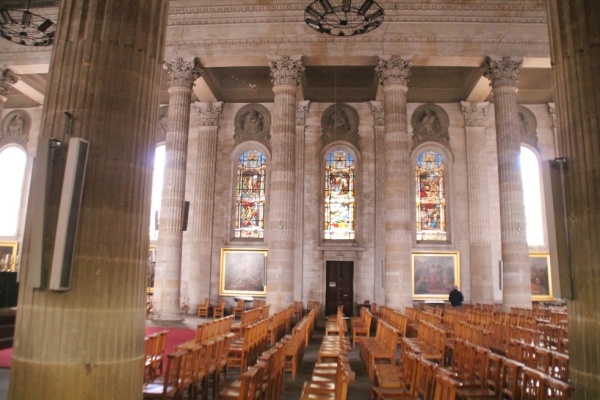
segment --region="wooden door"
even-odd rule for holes
[[[326,261],[326,298],[325,311],[327,316],[337,314],[338,305],[344,305],[344,316],[349,317],[353,315],[353,271],[354,263],[351,261]]]

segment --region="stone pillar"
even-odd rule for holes
[[[19,76],[15,74],[10,69],[6,68],[0,72],[0,120],[1,122],[4,105],[7,99],[6,95],[8,94],[9,90],[20,78]]]
[[[303,301],[303,256],[304,252],[303,250],[304,236],[303,232],[304,228],[304,182],[305,160],[304,154],[305,146],[306,117],[309,109],[310,101],[306,100],[297,102],[296,111],[296,191],[296,237],[294,273],[294,300]]]
[[[486,150],[486,136],[485,131],[488,102],[471,103],[467,102],[461,102],[461,109],[464,116],[466,136],[466,148],[468,179],[468,189],[470,248],[470,280],[471,302],[475,304],[494,304],[493,275],[494,268],[492,257],[489,220],[488,163],[488,158]]]
[[[41,136],[46,138],[65,132],[65,112],[72,114],[72,134],[90,142],[74,252],[70,290],[61,293],[29,287],[29,275],[35,272],[26,263],[22,263],[13,357],[10,375],[9,400],[38,399],[142,399],[144,357],[145,299],[149,237],[148,233],[154,148],[162,58],[164,49],[168,4],[167,0],[132,0],[125,2],[88,1],[64,0],[60,2],[57,30],[50,65],[46,99],[42,113]],[[47,236],[53,234],[55,214],[51,211],[45,216]],[[48,202],[48,210],[55,210],[58,202],[52,197]],[[44,249],[43,256],[46,262],[52,258],[51,249]]]
[[[223,102],[196,102],[193,106],[197,111],[199,117],[197,147],[192,151],[196,160],[195,165],[195,177],[194,194],[191,201],[190,220],[189,228],[191,235],[189,279],[189,299],[190,311],[194,313],[198,304],[203,303],[204,299],[211,295],[210,280],[211,273],[214,197],[219,119],[223,106]]]
[[[598,294],[600,286],[600,259],[597,254],[600,241],[600,213],[597,208],[600,203],[600,143],[599,139],[600,123],[600,75],[598,69],[600,58],[598,47],[600,32],[597,18],[600,12],[600,3],[596,1],[547,0],[548,21],[551,35],[551,50],[557,95],[555,99],[559,137],[557,155],[566,159],[565,187],[568,226],[567,233],[570,263],[559,267],[570,271],[573,289],[573,299],[567,299],[569,340],[570,382],[573,388],[572,399],[600,399],[600,364],[598,350],[600,346],[600,298]]]
[[[516,98],[519,68],[522,64],[522,59],[508,56],[501,57],[487,56],[485,60],[483,73],[486,78],[490,79],[494,97],[496,132],[498,159],[501,229],[502,258],[504,271],[503,296],[503,311],[508,312],[512,307],[531,308],[531,286],[530,275],[529,250],[526,238],[526,227],[523,190],[520,166],[520,152],[521,138],[519,126],[518,106]]]
[[[373,273],[374,281],[374,302],[380,304],[385,304],[384,278],[382,266],[385,262],[385,228],[385,215],[384,192],[386,172],[386,166],[384,157],[375,157],[375,227],[375,257],[374,264],[375,268]],[[375,155],[385,154],[385,121],[384,106],[383,102],[377,101],[371,101],[371,110],[374,120],[375,146]]]
[[[385,159],[384,200],[385,216],[385,305],[397,309],[412,305],[412,246],[413,238],[411,200],[411,189],[413,188],[411,163],[409,159],[410,149],[407,127],[407,107],[406,94],[408,90],[408,79],[412,62],[412,57],[403,58],[395,55],[390,57],[380,57],[378,65],[376,69],[383,86],[385,123],[384,153]]]
[[[168,72],[169,94],[169,100],[168,123],[166,135],[164,176],[159,225],[159,235],[157,243],[153,303],[154,307],[160,314],[162,319],[168,321],[182,320],[180,294],[183,233],[182,229],[185,201],[185,187],[191,96],[194,83],[200,76],[202,72],[197,59],[186,62],[179,58],[173,62],[164,62],[164,69]]]
[[[270,188],[270,203],[267,232],[268,247],[267,268],[267,302],[272,305],[271,310],[275,312],[293,304],[294,286],[294,261],[296,222],[295,208],[296,184],[296,98],[300,76],[304,69],[301,62],[301,56],[291,56],[269,57],[269,64],[273,81],[274,100],[271,145],[272,158]]]

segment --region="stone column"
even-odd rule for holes
[[[276,312],[292,304],[294,292],[294,261],[296,222],[295,205],[296,187],[296,101],[296,95],[301,74],[304,69],[301,62],[301,56],[291,56],[269,57],[269,64],[273,81],[274,100],[271,145],[272,158],[270,188],[270,202],[267,233],[268,246],[267,269],[267,302],[272,305],[271,310]]]
[[[195,159],[195,178],[194,193],[191,204],[189,229],[192,236],[191,240],[189,278],[189,303],[191,313],[195,312],[197,305],[203,302],[205,298],[210,296],[211,292],[210,288],[213,224],[214,197],[219,119],[223,106],[223,102],[196,102],[193,106],[196,110],[200,119],[197,127],[198,135],[196,149],[192,149]],[[214,293],[218,296],[218,289]]]
[[[600,346],[600,299],[598,294],[600,286],[600,258],[597,253],[600,240],[600,213],[597,208],[600,203],[600,143],[599,139],[600,123],[600,75],[598,69],[600,58],[598,48],[600,33],[597,17],[600,12],[600,2],[593,1],[547,0],[548,21],[551,36],[550,40],[557,95],[555,102],[557,113],[559,142],[556,156],[565,158],[565,189],[568,227],[567,234],[569,253],[569,265],[559,265],[570,273],[573,289],[573,298],[567,299],[570,367],[569,373],[573,399],[600,399],[600,363],[598,350]]]
[[[163,320],[172,321],[182,320],[180,294],[183,233],[182,229],[185,201],[185,187],[191,96],[194,83],[200,76],[202,72],[197,59],[185,62],[181,57],[173,62],[164,62],[164,69],[167,70],[169,87],[169,106],[165,150],[165,166],[159,225],[159,235],[157,243],[153,303]]]
[[[15,74],[10,69],[6,68],[0,72],[0,120],[1,122],[4,105],[7,99],[6,95],[8,94],[9,90],[20,78],[19,76]]]
[[[305,146],[306,117],[309,109],[310,101],[306,100],[297,102],[296,111],[296,173],[296,237],[294,273],[294,300],[303,301],[303,252],[304,209],[304,182],[305,160],[304,154]]]
[[[65,132],[65,112],[72,114],[72,134],[90,142],[74,252],[70,290],[61,293],[29,287],[29,276],[36,270],[23,263],[21,269],[17,319],[8,399],[142,399],[144,357],[145,299],[149,237],[148,233],[155,133],[168,6],[167,0],[132,0],[125,2],[88,1],[62,0],[58,14],[58,26],[53,47],[41,124],[41,136],[46,138]],[[47,238],[53,234],[55,214],[51,211],[45,216]],[[47,210],[57,210],[57,200],[50,198]],[[51,259],[51,249],[43,249],[45,262]]]
[[[375,227],[375,257],[374,264],[375,268],[373,273],[374,279],[374,302],[380,304],[385,304],[384,277],[382,266],[385,262],[385,223],[384,186],[385,188],[386,166],[384,157],[375,157]],[[385,154],[385,121],[384,106],[383,102],[377,101],[371,101],[371,110],[374,120],[375,144],[375,155]]]
[[[501,230],[502,259],[504,268],[503,299],[503,309],[506,313],[513,307],[528,308],[532,307],[531,296],[530,267],[526,234],[526,226],[523,191],[520,164],[520,151],[521,139],[519,125],[518,106],[516,98],[519,68],[522,64],[522,59],[508,56],[499,57],[489,56],[485,58],[483,75],[490,80],[494,97],[496,133],[498,158]]]
[[[461,102],[461,109],[464,116],[466,136],[466,148],[468,180],[469,225],[470,239],[470,280],[471,302],[475,304],[494,304],[493,278],[493,267],[489,221],[488,164],[488,158],[486,150],[486,136],[485,132],[486,120],[486,115],[489,103],[485,102],[472,103],[468,102]]]
[[[384,153],[385,159],[385,172],[383,202],[385,210],[385,305],[394,308],[403,308],[407,306],[412,306],[412,259],[411,255],[413,238],[411,201],[411,189],[413,188],[411,163],[409,159],[410,148],[407,127],[407,107],[406,94],[408,90],[408,79],[412,62],[412,57],[402,57],[394,55],[390,57],[380,57],[378,65],[376,69],[383,86],[385,123]]]

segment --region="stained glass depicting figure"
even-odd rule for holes
[[[445,166],[442,155],[433,151],[426,151],[419,154],[417,158],[417,164],[415,169],[416,195],[416,237],[417,241],[446,240],[447,236],[446,227],[446,206],[445,183]]]
[[[345,151],[336,151],[326,155],[325,176],[325,197],[324,239],[347,240],[354,239],[355,235],[354,217],[355,213],[355,199],[354,195],[355,175],[355,162],[351,154]]]
[[[263,154],[258,151],[252,150],[242,154],[237,165],[236,198],[235,233],[234,238],[264,238],[264,216],[265,192],[266,168],[265,158]]]

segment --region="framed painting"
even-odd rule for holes
[[[412,256],[413,299],[432,300],[447,300],[450,292],[455,286],[460,284],[460,261],[458,252],[414,252]]]
[[[18,242],[0,242],[0,271],[16,271],[17,257]]]
[[[249,295],[250,296],[262,296],[266,295],[266,265],[267,249],[240,249],[224,248],[221,250],[220,277],[220,287],[219,294],[225,296]]]
[[[530,253],[529,255],[531,271],[530,272],[532,301],[550,301],[554,300],[552,288],[552,280],[550,264],[550,256],[546,253]]]

